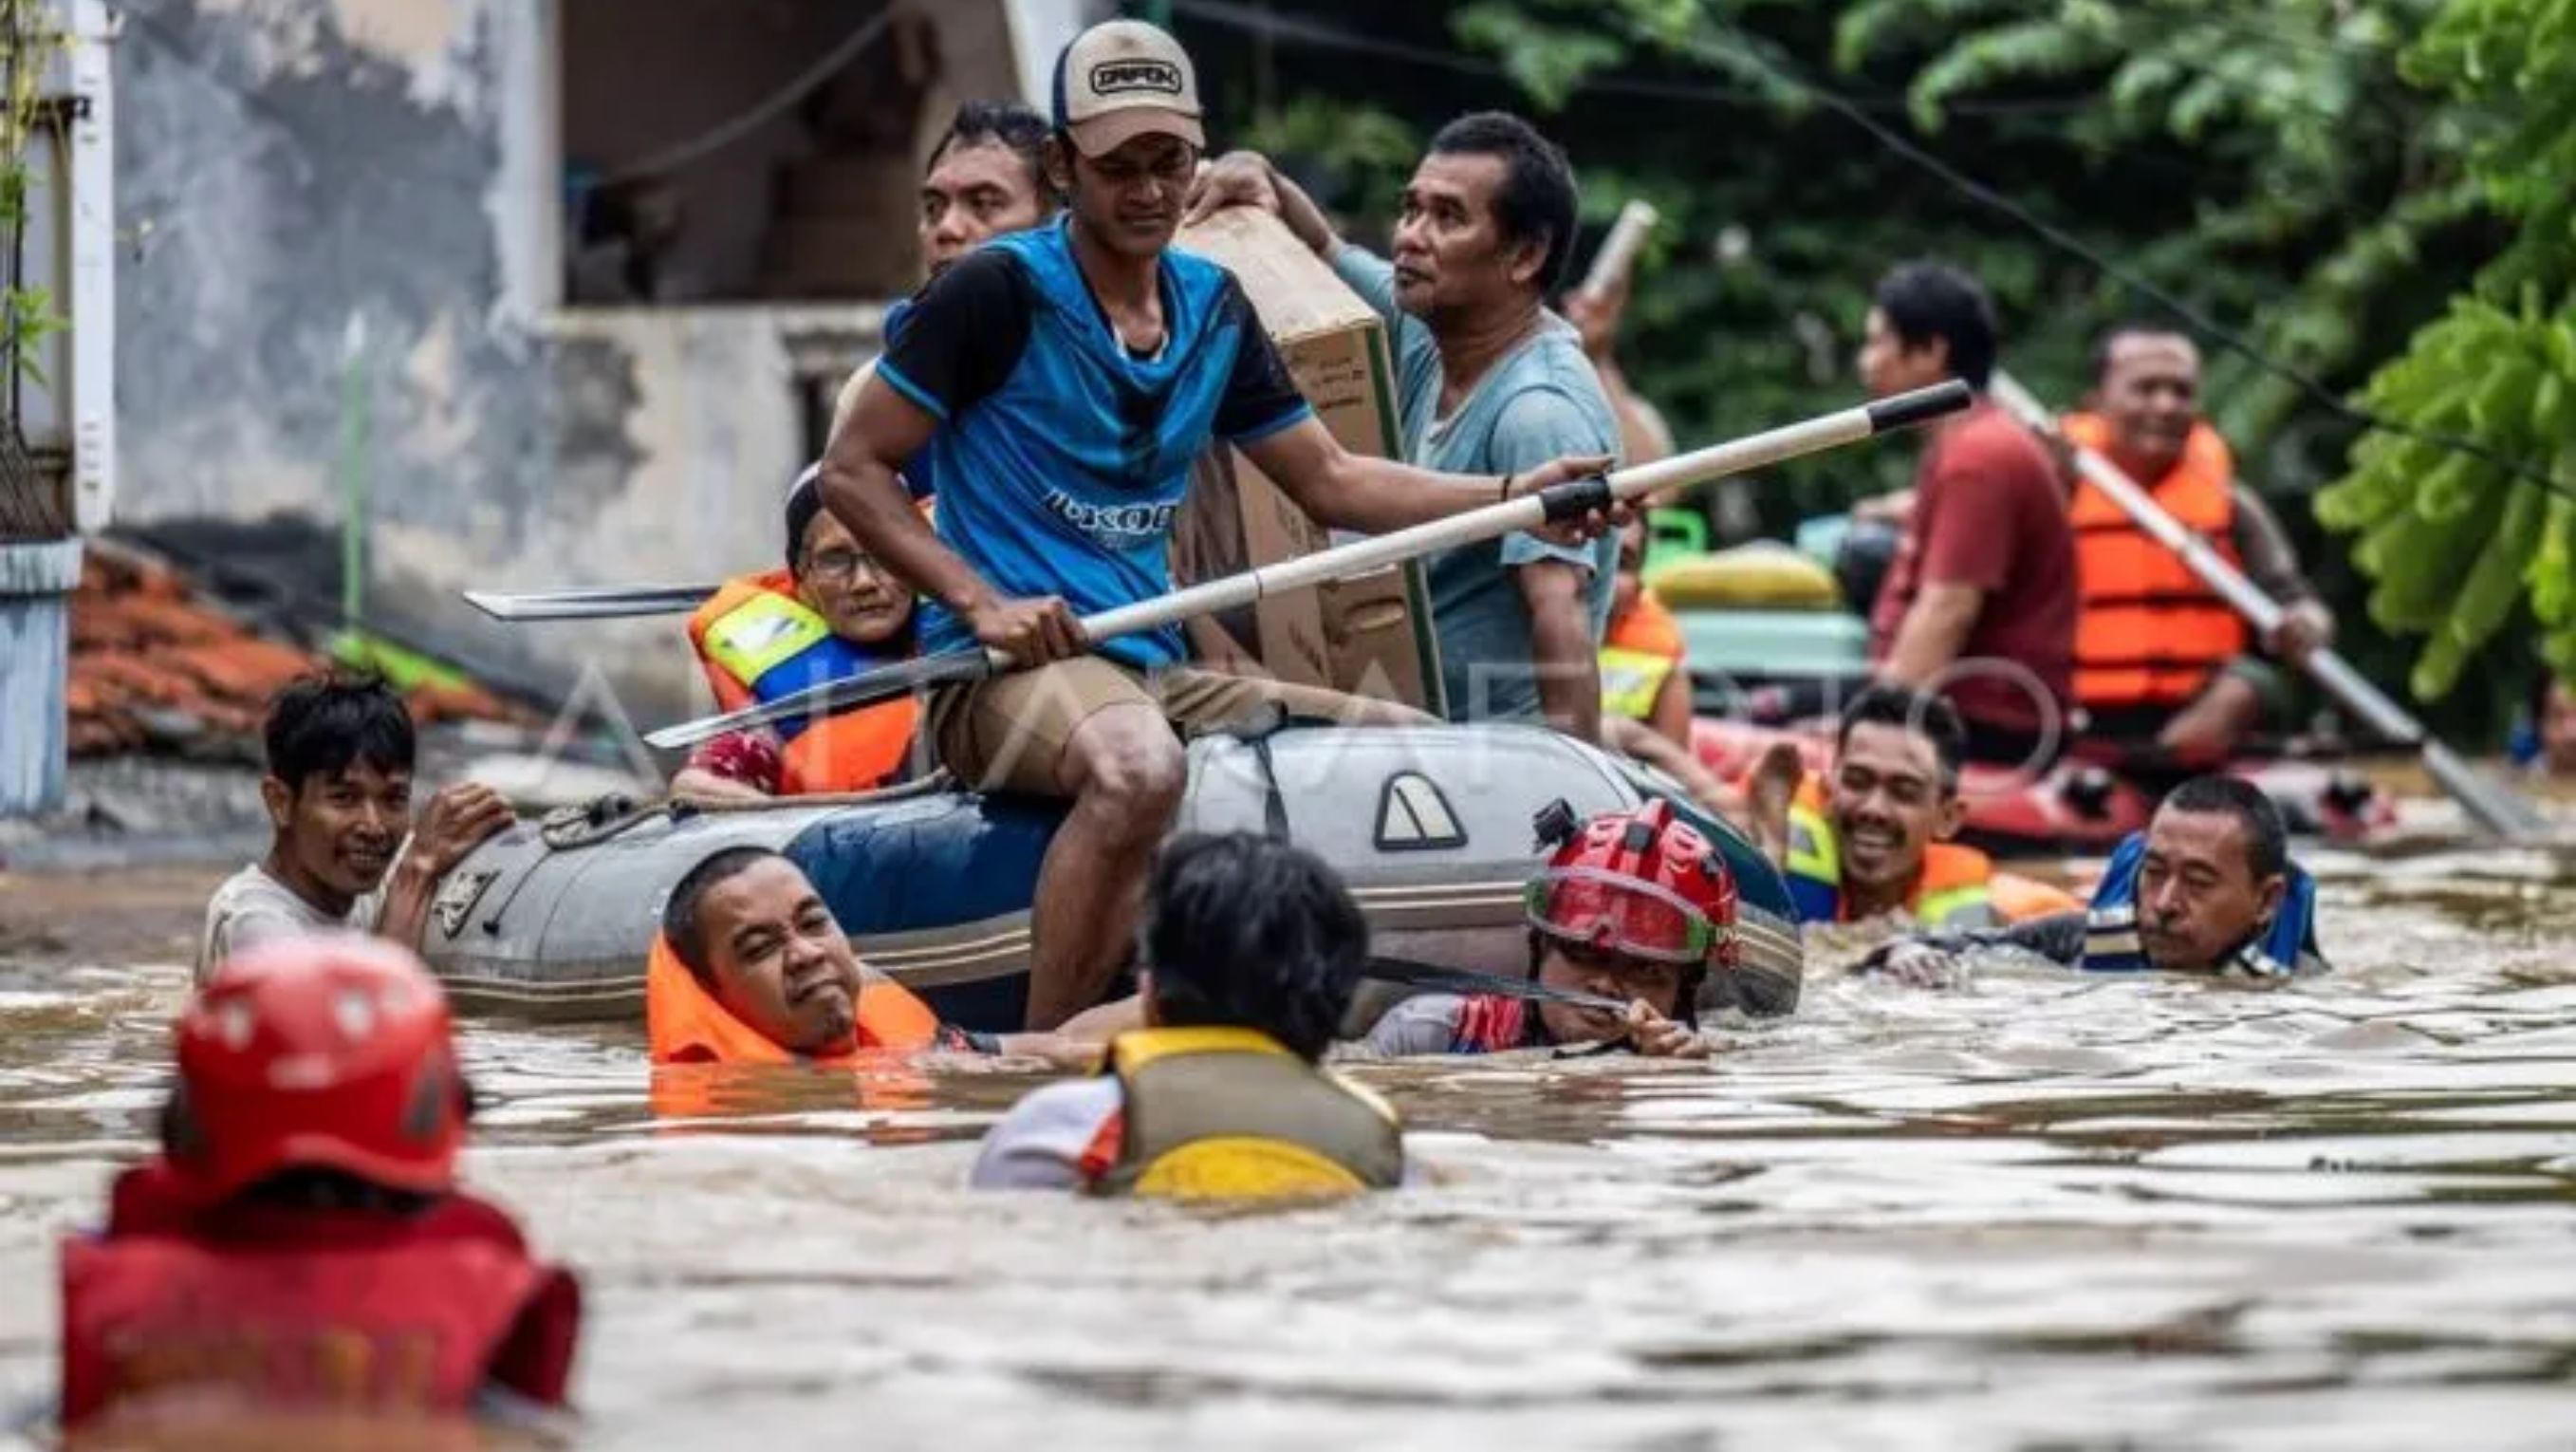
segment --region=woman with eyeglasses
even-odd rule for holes
[[[906,657],[914,648],[914,595],[861,549],[846,527],[822,507],[811,467],[790,491],[786,506],[786,566],[729,581],[690,617],[688,636],[720,705],[727,711],[789,695],[823,682],[865,673]],[[700,745],[672,783],[672,796],[704,801],[870,790],[908,774],[919,713],[914,698],[905,697],[870,707],[722,736]]]

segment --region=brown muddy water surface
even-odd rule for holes
[[[851,1078],[787,1070],[711,1085],[666,1080],[658,1119],[638,1031],[472,1026],[467,1051],[490,1100],[469,1173],[587,1278],[592,1318],[577,1385],[590,1447],[1849,1447],[2576,1447],[2576,865],[2537,851],[2455,850],[2407,855],[2317,854],[2334,977],[2279,991],[1986,968],[1959,994],[1892,989],[1818,972],[1794,1022],[1733,1032],[1712,1067],[1505,1059],[1361,1067],[1407,1111],[1434,1185],[1327,1210],[1228,1216],[964,1189],[974,1136],[1033,1079],[1009,1072]],[[143,1150],[207,873],[0,880],[0,1405],[43,1397],[55,1373],[54,1239],[97,1216],[109,1172]]]

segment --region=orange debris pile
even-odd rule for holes
[[[269,698],[294,679],[328,665],[320,656],[257,634],[222,612],[197,602],[185,581],[170,568],[139,556],[93,548],[84,552],[82,580],[70,603],[69,750],[73,756],[111,755],[185,741],[235,744],[255,758],[260,724]],[[480,689],[424,685],[410,696],[414,718],[422,722],[468,719],[516,720],[520,714]]]

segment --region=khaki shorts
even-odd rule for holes
[[[978,682],[937,688],[928,696],[922,733],[933,744],[940,763],[962,783],[977,789],[1064,795],[1061,773],[1064,754],[1080,725],[1102,709],[1133,704],[1153,708],[1183,733],[1267,724],[1282,708],[1288,715],[1347,724],[1423,724],[1437,719],[1407,707],[1319,688],[1178,666],[1146,675],[1096,656],[1087,655]]]

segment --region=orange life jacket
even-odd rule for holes
[[[2095,707],[2182,706],[2198,695],[2214,672],[2249,647],[2246,624],[2173,553],[2142,530],[2093,484],[2078,481],[2068,517],[2076,542],[2080,606],[2074,646],[2074,691],[2079,704]],[[2231,565],[2238,560],[2233,538],[2235,507],[2231,452],[2214,429],[2196,423],[2178,463],[2159,481],[2139,481],[2167,514],[2206,539]],[[2112,433],[2109,422],[2096,415],[2077,413],[2062,420],[2069,440],[2098,452],[2108,448]]]
[[[729,580],[691,615],[687,628],[690,641],[721,708],[730,712],[754,703],[778,699],[824,681],[844,678],[889,664],[892,659],[849,644],[833,634],[822,617],[795,596],[792,576],[784,568]],[[883,704],[779,725],[783,743],[781,791],[787,795],[866,790],[882,784],[904,766],[918,723],[918,702],[909,695]]]
[[[1684,635],[1670,610],[1650,594],[1640,590],[1634,607],[1612,618],[1598,655],[1604,711],[1633,720],[1649,720],[1665,683],[1681,665],[1685,652]]]
[[[656,1065],[698,1062],[781,1065],[799,1062],[830,1064],[852,1063],[871,1050],[919,1051],[935,1045],[942,1025],[925,1001],[895,980],[872,970],[864,971],[856,1011],[857,1025],[850,1045],[822,1055],[799,1056],[761,1034],[724,1008],[681,960],[666,938],[657,933],[648,957],[646,991],[650,1061]]]

